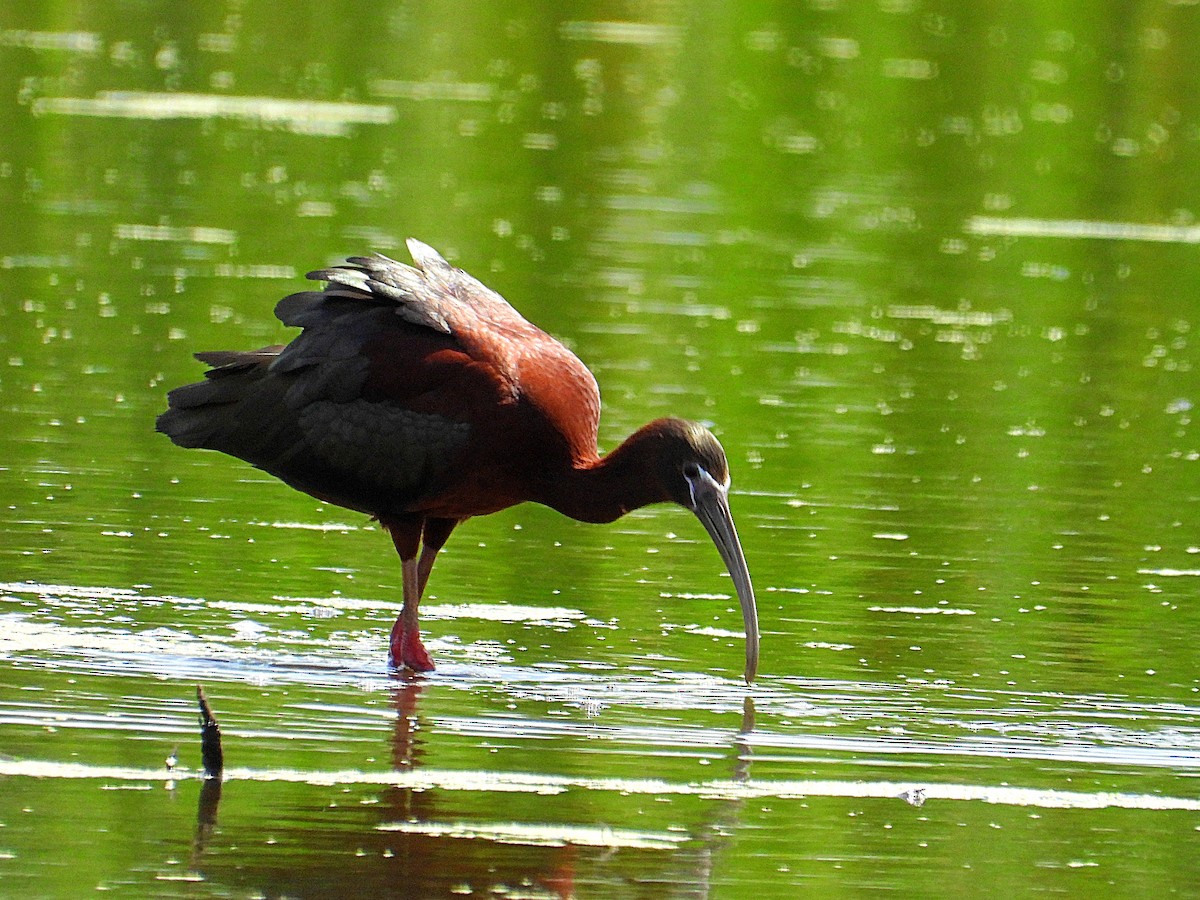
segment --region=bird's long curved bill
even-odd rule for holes
[[[759,631],[756,604],[750,576],[728,503],[727,489],[702,471],[701,477],[692,483],[692,494],[695,505],[694,511],[715,543],[733,581],[739,600],[744,621],[746,641],[745,681],[750,684],[756,674],[759,655]]]

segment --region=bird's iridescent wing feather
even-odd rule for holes
[[[510,360],[501,352],[472,340],[481,318],[501,317],[514,327],[531,327],[501,298],[418,242],[409,242],[419,269],[380,256],[350,259],[350,265],[314,272],[311,277],[328,281],[326,290],[301,292],[281,300],[275,311],[283,323],[304,329],[288,346],[244,353],[222,350],[200,357],[214,366],[203,381],[171,392],[171,409],[160,418],[158,426],[180,444],[220,450],[245,460],[322,499],[378,514],[382,504],[400,511],[431,488],[470,435],[474,410],[494,407],[511,375]]]
[[[420,241],[409,239],[407,245],[416,265],[411,266],[378,254],[367,257],[349,257],[347,264],[310,272],[307,277],[328,282],[323,292],[304,292],[285,299],[276,307],[276,314],[285,324],[303,326],[316,307],[324,301],[342,299],[379,304],[389,308],[404,321],[468,341],[486,325],[491,329],[527,334],[538,333],[503,297],[467,273],[453,266],[434,250]]]

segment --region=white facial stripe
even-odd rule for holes
[[[711,488],[727,494],[730,482],[727,475],[724,484],[718,483],[705,469],[700,468],[696,476],[685,476],[689,489],[689,496],[692,510],[696,509],[699,505],[696,494],[697,487]]]

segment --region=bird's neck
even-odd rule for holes
[[[640,430],[607,455],[579,461],[563,476],[554,480],[543,503],[576,520],[592,523],[605,523],[613,521],[631,511],[650,504],[670,500],[655,469],[648,442]]]

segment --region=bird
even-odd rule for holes
[[[389,664],[394,670],[426,673],[436,668],[420,637],[418,609],[437,555],[460,523],[526,502],[540,503],[583,523],[607,523],[651,503],[672,502],[694,513],[716,545],[739,599],[746,637],[744,679],[750,684],[759,666],[759,627],[752,581],[729,505],[730,472],[727,457],[717,438],[701,424],[670,416],[649,422],[604,456],[597,445],[601,406],[597,380],[574,352],[520,315],[504,298],[418,240],[407,240],[412,266],[376,253],[308,273],[325,288],[291,294],[276,303],[275,316],[285,325],[302,329],[290,343],[253,350],[199,352],[194,357],[209,366],[203,381],[172,388],[155,428],[181,447],[219,451],[245,461],[318,500],[370,516],[389,535],[401,562],[403,602],[389,639]]]

